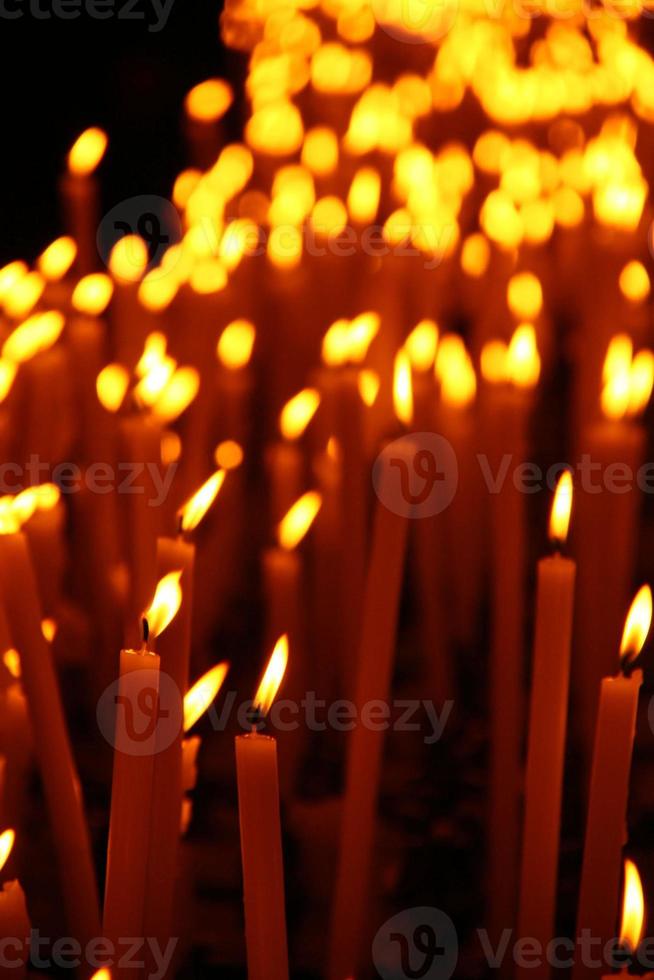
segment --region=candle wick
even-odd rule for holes
[[[142,653],[147,652],[147,647],[149,638],[150,630],[148,620],[146,616],[143,616],[141,621],[142,627],[142,636],[143,640],[142,645]]]

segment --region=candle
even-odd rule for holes
[[[186,796],[195,789],[197,778],[197,757],[201,744],[200,736],[187,736],[189,732],[213,702],[222,686],[230,666],[226,661],[211,668],[188,690],[184,698],[183,715],[183,730],[185,736],[182,741],[182,789],[183,795],[180,828],[181,834],[185,833],[192,815],[192,803]]]
[[[3,941],[2,959],[10,965],[0,967],[0,977],[6,978],[13,977],[20,980],[27,976],[27,963],[29,959],[29,944],[31,933],[31,924],[28,916],[24,892],[18,880],[6,881],[0,890],[0,935]],[[0,834],[0,871],[3,870],[11,854],[15,839],[15,832],[10,829]]]
[[[270,506],[272,522],[279,523],[300,494],[305,477],[305,461],[298,443],[318,409],[321,397],[315,388],[307,388],[294,395],[284,406],[279,417],[279,428],[282,438],[267,449],[266,460],[270,486],[269,494],[271,502]]]
[[[113,291],[113,283],[109,276],[98,273],[86,276],[77,283],[73,292],[71,302],[76,315],[71,318],[66,327],[66,340],[70,349],[73,369],[72,379],[76,394],[76,405],[82,456],[87,461],[93,463],[99,461],[114,462],[108,455],[107,417],[97,396],[96,380],[106,360],[105,353],[107,339],[105,323],[100,319],[111,299]]]
[[[277,743],[273,737],[254,732],[235,739],[246,932],[248,980],[289,980],[281,829],[277,764]],[[288,659],[288,640],[284,634],[276,644],[253,703],[253,709],[262,717],[268,713],[282,681]]]
[[[359,955],[366,942],[366,917],[384,736],[377,728],[362,723],[361,712],[368,703],[389,701],[398,613],[406,550],[410,506],[404,502],[399,513],[390,509],[390,503],[403,501],[397,490],[397,467],[393,462],[400,460],[409,468],[416,450],[408,437],[391,443],[378,462],[380,473],[377,484],[378,503],[376,508],[372,538],[372,547],[366,578],[361,634],[357,662],[356,704],[359,721],[351,733],[347,750],[345,790],[341,820],[339,853],[331,923],[328,975],[329,980],[344,980],[355,975],[359,966]]]
[[[41,631],[42,616],[37,597],[37,587],[25,536],[20,531],[15,515],[6,508],[2,514],[2,526],[0,530],[0,577],[13,643],[20,652],[22,681],[28,704],[33,735],[42,775],[58,855],[64,901],[71,934],[83,944],[99,934],[99,907],[89,839],[78,778],[75,768],[50,647]]]
[[[627,802],[639,691],[643,681],[642,670],[632,670],[633,662],[643,648],[650,627],[652,614],[652,596],[649,586],[643,586],[634,599],[626,619],[620,648],[621,670],[617,676],[604,678],[601,683],[599,709],[595,737],[577,918],[576,936],[581,938],[583,930],[590,930],[590,935],[605,942],[612,938],[615,928],[622,849],[625,842]],[[578,958],[573,973],[574,980],[593,975],[593,970]]]
[[[519,937],[532,937],[545,948],[554,936],[566,727],[567,715],[575,574],[576,564],[557,550],[554,555],[541,559],[538,565],[538,575],[525,791],[518,926]],[[550,539],[558,549],[566,541],[572,501],[572,478],[567,470],[559,479],[550,516]],[[529,971],[536,979],[549,977],[550,967],[545,961],[543,966]],[[518,970],[519,976],[525,977],[527,970]]]
[[[232,104],[233,100],[233,92],[231,86],[220,78],[210,78],[196,85],[186,94],[184,105],[185,116],[184,121],[185,134],[192,163],[204,169],[210,168],[215,162],[219,152],[223,138],[221,120]]]
[[[626,859],[624,863],[623,882],[623,899],[622,912],[619,935],[619,946],[631,956],[635,955],[643,937],[645,918],[645,907],[642,883],[638,869],[633,861]],[[624,976],[629,975],[629,967],[626,962],[619,973]],[[646,976],[651,980],[652,974],[647,972]],[[615,977],[616,973],[609,976]]]
[[[111,337],[111,345],[112,353],[116,360],[133,370],[137,363],[145,341],[148,321],[144,315],[139,300],[139,284],[146,271],[149,259],[148,250],[144,240],[137,235],[128,234],[118,240],[112,249],[109,259],[109,269],[114,282],[113,300],[110,311]]]
[[[219,338],[216,349],[219,366],[215,395],[221,438],[232,438],[245,447],[249,446],[251,437],[251,401],[254,379],[250,363],[256,336],[255,326],[248,320],[238,319],[229,323],[222,332]]]
[[[99,190],[94,174],[105,153],[108,141],[106,134],[99,128],[93,127],[84,131],[77,139],[69,151],[67,162],[67,171],[61,179],[60,188],[65,221],[68,230],[77,245],[76,266],[80,274],[84,275],[94,270],[98,263],[96,236],[100,221],[99,210]]]
[[[53,241],[41,254],[37,260],[37,267],[45,282],[45,287],[42,298],[42,302],[49,307],[53,307],[67,309],[70,300],[71,286],[68,274],[75,261],[77,254],[77,245],[71,236],[62,236]]]

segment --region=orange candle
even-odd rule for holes
[[[98,273],[89,275],[80,280],[73,291],[71,302],[76,315],[71,318],[66,327],[66,340],[70,350],[73,369],[72,381],[76,392],[76,411],[80,429],[79,436],[81,452],[85,461],[91,463],[99,461],[113,462],[108,441],[108,418],[98,398],[96,387],[96,380],[106,360],[107,333],[106,326],[101,317],[111,299],[114,284],[108,275]]]
[[[0,977],[7,978],[11,977],[21,980],[27,975],[27,963],[29,959],[29,942],[31,931],[31,925],[27,911],[24,892],[18,880],[6,881],[0,890],[0,936],[3,940],[3,960],[9,965],[0,967]],[[15,831],[7,830],[0,834],[0,872],[4,868],[11,855],[15,839]]]
[[[558,552],[539,561],[527,759],[518,926],[519,937],[533,937],[545,949],[554,935],[561,813],[570,666],[570,656],[576,565]],[[559,480],[550,516],[550,538],[557,548],[566,540],[572,502],[572,478],[567,471]],[[521,977],[532,973],[536,979],[549,977],[550,967],[545,963],[537,969],[517,971]]]
[[[254,732],[235,739],[245,914],[248,974],[249,980],[289,980],[281,828],[277,761],[277,744],[274,738]],[[288,658],[288,640],[284,634],[277,642],[253,703],[254,710],[263,717],[269,711],[283,678]]]
[[[328,975],[331,980],[343,980],[356,975],[359,964],[359,954],[365,942],[366,917],[384,734],[360,721],[351,734],[348,746],[345,790],[340,832],[340,845],[332,915]],[[401,459],[409,466],[416,450],[408,437],[391,444],[380,460],[381,472],[377,486],[378,498],[372,538],[372,548],[366,579],[361,635],[357,664],[356,704],[360,717],[365,705],[374,701],[389,702],[398,613],[405,558],[410,508],[405,503],[399,513],[388,508],[392,501],[402,501],[397,489],[397,469],[392,462]]]
[[[98,265],[96,238],[100,218],[99,211],[99,191],[94,172],[104,156],[108,142],[106,134],[100,129],[93,127],[84,131],[75,142],[69,152],[67,162],[67,171],[61,179],[60,189],[65,220],[69,232],[77,246],[76,268],[83,275],[93,271]]]
[[[581,938],[584,930],[590,930],[590,935],[607,943],[615,934],[622,851],[626,838],[626,815],[638,697],[643,678],[641,670],[632,670],[633,662],[643,648],[651,624],[652,598],[650,586],[643,586],[634,598],[625,623],[620,650],[621,670],[617,676],[604,678],[601,683],[599,710],[595,738],[577,919],[576,936]],[[573,971],[574,980],[598,974],[578,958]]]
[[[117,361],[131,369],[137,364],[145,342],[149,319],[144,315],[139,299],[139,284],[146,271],[149,259],[148,250],[144,241],[137,235],[129,234],[118,240],[112,249],[109,259],[109,269],[114,281],[113,301],[110,310],[111,342],[112,354]]]

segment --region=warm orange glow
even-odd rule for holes
[[[616,374],[629,372],[633,356],[633,344],[631,338],[626,334],[616,334],[611,340],[607,349],[603,366],[602,379],[605,383],[609,381],[611,377]]]
[[[42,620],[41,625],[42,634],[48,643],[52,643],[53,642],[57,632],[57,624],[55,620],[51,618],[46,618]]]
[[[508,366],[507,362],[508,354],[508,350],[507,346],[503,341],[497,340],[492,340],[484,344],[481,351],[480,360],[481,371],[483,379],[490,383],[502,383],[508,381]]]
[[[245,129],[246,141],[253,150],[272,156],[288,156],[296,152],[302,145],[304,134],[302,118],[296,106],[287,101],[276,101],[256,109],[247,122]]]
[[[365,405],[369,408],[373,406],[376,400],[379,390],[381,382],[379,375],[375,371],[368,369],[364,369],[359,372],[358,379],[358,387],[361,398]]]
[[[311,211],[310,221],[313,229],[317,236],[328,239],[338,236],[345,228],[347,224],[347,211],[345,205],[339,197],[333,195],[329,195],[318,200]]]
[[[197,527],[213,503],[223,484],[226,475],[224,470],[218,470],[200,487],[178,511],[179,528],[183,532],[188,532]]]
[[[37,509],[38,496],[34,488],[29,487],[14,496],[10,498],[12,510],[16,517],[21,527],[30,519]]]
[[[213,702],[221,688],[229,669],[229,663],[223,662],[212,668],[206,673],[189,689],[184,698],[184,731],[187,732],[192,728]]]
[[[372,75],[372,65],[370,55],[362,49],[352,49],[338,43],[323,43],[313,55],[311,66],[311,81],[314,88],[323,94],[352,94],[360,91],[368,85]]]
[[[202,171],[193,168],[189,168],[181,172],[176,178],[173,186],[172,199],[175,206],[181,210],[185,208],[189,199],[202,177]]]
[[[654,385],[654,353],[649,350],[640,350],[632,361],[630,373],[630,382],[628,412],[631,416],[636,416],[643,412],[649,402]]]
[[[316,127],[307,131],[304,140],[301,159],[303,165],[309,169],[315,176],[327,176],[334,172],[338,164],[339,151],[337,138],[334,131],[326,127]]]
[[[137,235],[127,235],[117,241],[111,251],[109,261],[109,269],[115,280],[128,283],[140,281],[147,268],[149,258],[146,243]]]
[[[11,853],[15,840],[15,832],[13,829],[9,829],[0,834],[0,871],[3,869],[7,862]]]
[[[551,509],[549,524],[549,536],[551,541],[562,545],[566,540],[568,532],[573,500],[573,483],[570,471],[565,471],[561,475],[557,484]]]
[[[649,350],[642,350],[633,358],[633,344],[627,335],[616,335],[610,342],[604,362],[602,375],[603,383],[600,402],[603,414],[607,419],[620,420],[626,416],[635,417],[642,413],[648,404],[654,385],[654,354]]]
[[[509,378],[515,386],[523,388],[531,388],[537,384],[540,374],[540,358],[537,348],[535,330],[531,324],[523,324],[515,330],[508,347],[507,356],[507,366]]]
[[[271,708],[282,682],[287,667],[289,651],[288,636],[284,633],[277,641],[253,701],[253,708],[260,714],[265,716]]]
[[[187,93],[184,104],[187,115],[192,119],[199,122],[208,123],[218,121],[230,107],[233,101],[233,92],[231,86],[221,79],[213,78],[196,85]]]
[[[267,257],[273,266],[280,269],[291,270],[298,266],[302,258],[303,238],[301,229],[289,225],[271,227],[267,242],[266,251]]]
[[[181,367],[176,370],[161,395],[153,406],[154,413],[163,421],[170,422],[179,417],[188,407],[196,397],[200,384],[199,372],[193,367]]]
[[[169,307],[179,288],[179,284],[172,273],[166,273],[158,268],[146,273],[138,287],[138,299],[144,307],[152,312],[159,312]]]
[[[620,289],[625,298],[634,303],[642,303],[649,297],[651,285],[649,276],[643,264],[635,260],[628,263],[622,270],[619,277],[619,283]]]
[[[64,316],[56,311],[35,314],[19,325],[7,339],[2,348],[2,357],[16,364],[25,363],[38,354],[48,349],[56,343],[64,327]]]
[[[381,189],[381,180],[379,172],[371,167],[362,167],[355,175],[349,189],[347,199],[347,208],[352,221],[362,224],[368,224],[374,221],[378,213]]]
[[[249,321],[244,319],[236,319],[226,326],[218,341],[217,348],[217,355],[222,365],[230,370],[239,370],[246,366],[250,360],[256,336],[255,326]]]
[[[38,271],[32,271],[19,279],[5,292],[3,302],[5,312],[11,319],[20,319],[25,317],[33,310],[43,293],[45,286],[45,280]]]
[[[627,665],[637,658],[645,643],[651,625],[652,613],[652,593],[649,585],[643,585],[639,590],[633,600],[626,618],[620,648],[620,655],[622,664]]]
[[[176,462],[181,458],[182,450],[182,442],[180,436],[175,432],[171,430],[165,430],[162,434],[160,447],[161,461],[164,466],[168,466]]]
[[[134,395],[139,405],[151,407],[158,401],[172,377],[176,367],[176,363],[173,359],[166,355],[151,365],[134,389]]]
[[[431,369],[435,360],[439,333],[437,324],[432,320],[426,319],[419,322],[413,329],[406,339],[404,346],[413,368],[419,371],[427,371]]]
[[[157,330],[147,335],[144,345],[143,351],[135,368],[135,372],[138,377],[142,378],[159,363],[166,357],[167,340],[165,335]]]
[[[180,570],[169,573],[160,579],[156,587],[152,602],[147,610],[143,614],[143,618],[147,623],[146,640],[149,635],[155,637],[161,634],[175,617],[181,605],[182,599],[182,592],[180,581],[183,572]]]
[[[349,356],[350,338],[350,332],[349,321],[345,319],[339,319],[329,327],[323,338],[322,345],[322,359],[324,364],[331,367],[338,367],[346,364]]]
[[[28,274],[28,268],[25,262],[17,260],[3,267],[0,270],[0,301],[4,300],[5,295],[11,290],[15,283]]]
[[[624,865],[623,905],[620,932],[620,943],[634,953],[638,947],[643,935],[645,915],[645,905],[642,884],[637,866],[631,860],[626,859]]]
[[[441,397],[444,403],[459,408],[464,408],[472,403],[476,395],[477,383],[475,371],[470,357],[460,336],[453,334],[448,334],[443,337],[438,348],[435,364],[435,373],[440,382]]]
[[[297,500],[280,521],[277,532],[278,545],[287,551],[292,551],[299,545],[308,532],[319,511],[322,504],[322,497],[317,491],[309,491]]]
[[[351,363],[358,364],[364,360],[372,343],[379,331],[381,322],[379,314],[373,311],[368,311],[358,315],[350,321],[348,331],[348,358]]]
[[[18,369],[14,363],[4,358],[0,358],[0,403],[5,400],[10,391]]]
[[[217,466],[227,471],[235,469],[239,467],[243,461],[244,455],[243,450],[239,443],[233,440],[223,440],[216,448],[214,454],[214,460]]]
[[[404,426],[411,426],[413,419],[413,394],[410,362],[406,349],[402,348],[396,353],[394,364],[393,391],[393,401],[396,417]]]
[[[89,176],[97,167],[103,158],[108,142],[108,137],[104,131],[96,127],[91,127],[83,132],[74,143],[68,154],[68,169],[71,174],[81,177]]]
[[[62,236],[50,244],[39,257],[37,261],[38,270],[47,281],[52,282],[60,281],[68,272],[75,260],[77,253],[77,247],[75,242],[71,237]]]
[[[3,664],[14,679],[19,679],[21,675],[21,665],[19,652],[12,648],[11,648],[4,652],[3,657]]]
[[[475,233],[470,235],[464,240],[461,251],[461,267],[465,274],[472,278],[479,278],[484,275],[488,267],[490,260],[490,246],[487,238],[481,233]]]
[[[510,310],[514,317],[520,321],[530,321],[535,319],[541,312],[543,301],[542,287],[537,277],[529,272],[522,272],[514,275],[509,281],[507,292],[507,302]]]
[[[129,373],[122,365],[114,363],[103,368],[96,379],[96,391],[100,402],[106,410],[113,413],[117,412],[123,403],[129,384]]]
[[[108,968],[104,967],[95,972],[92,976],[91,980],[112,980],[112,976],[111,972]]]
[[[320,401],[320,394],[317,389],[308,388],[301,391],[287,402],[280,413],[279,425],[282,436],[289,441],[299,439],[303,434],[318,408]]]
[[[78,312],[91,316],[99,316],[104,312],[111,298],[113,291],[113,284],[109,276],[101,273],[95,273],[83,277],[76,285],[73,291],[71,302],[74,309]]]

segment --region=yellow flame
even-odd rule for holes
[[[9,829],[0,834],[0,871],[3,869],[7,862],[11,853],[15,840],[15,832],[13,829]]]
[[[540,358],[536,344],[536,337],[534,327],[530,324],[521,324],[514,332],[508,347],[507,356],[507,366],[509,378],[516,387],[531,388],[537,384],[540,374]]]
[[[186,532],[190,531],[197,527],[213,503],[223,484],[226,474],[224,470],[220,469],[213,474],[189,499],[178,511],[179,524],[181,531]]]
[[[109,968],[103,967],[95,972],[92,976],[91,980],[112,980],[112,974]]]
[[[33,309],[42,295],[45,287],[45,280],[39,272],[33,270],[15,282],[5,293],[3,302],[6,315],[14,319],[19,319],[28,315]]]
[[[46,483],[34,487],[33,491],[36,497],[36,510],[46,512],[52,510],[58,504],[61,497],[61,492],[55,484],[51,483]]]
[[[76,259],[77,251],[77,245],[71,237],[62,236],[51,243],[38,258],[37,267],[45,279],[50,282],[58,282],[65,276]]]
[[[348,332],[348,356],[351,363],[358,364],[364,360],[373,341],[379,331],[381,322],[379,314],[373,311],[367,311],[358,315],[350,321]]]
[[[343,366],[348,361],[350,346],[350,328],[349,321],[345,319],[339,319],[329,327],[323,338],[322,345],[322,359],[324,364],[331,367]]]
[[[89,176],[97,167],[103,158],[108,142],[108,137],[104,131],[96,127],[91,127],[83,132],[74,143],[68,154],[68,169],[70,173],[80,177]]]
[[[506,344],[500,340],[492,340],[484,344],[481,351],[480,362],[482,375],[485,380],[490,383],[502,383],[508,381],[508,366],[507,362],[508,354],[508,349]]]
[[[288,101],[280,100],[256,109],[247,122],[245,130],[246,141],[253,150],[272,156],[288,156],[299,150],[303,142],[304,132],[301,114],[295,105]]]
[[[550,513],[549,532],[550,541],[564,543],[567,537],[573,500],[573,483],[571,473],[566,470],[561,475],[558,481]]]
[[[149,635],[155,637],[161,634],[175,617],[181,605],[182,599],[182,592],[180,581],[183,572],[179,570],[169,573],[160,579],[156,587],[152,602],[147,610],[143,614],[143,619],[147,621]]]
[[[10,648],[3,653],[3,662],[6,668],[14,679],[19,679],[21,675],[21,667],[20,656],[17,650]]]
[[[369,408],[373,406],[375,402],[380,388],[381,380],[379,376],[375,371],[368,369],[364,369],[359,372],[358,379],[358,386],[360,396],[365,405]]]
[[[633,416],[640,414],[646,407],[651,396],[654,385],[654,353],[649,350],[640,350],[631,364],[628,413]]]
[[[251,357],[256,335],[255,327],[250,321],[243,319],[236,319],[226,326],[218,341],[217,348],[217,355],[222,364],[230,370],[237,370],[246,366],[249,362]]]
[[[202,171],[193,168],[189,168],[181,172],[175,180],[172,195],[172,199],[175,206],[181,210],[185,208],[192,193],[198,185],[202,177]]]
[[[643,585],[639,590],[633,600],[626,618],[620,648],[620,656],[623,664],[628,664],[638,657],[645,643],[650,628],[652,616],[652,593],[649,585]]]
[[[14,363],[4,358],[0,358],[0,403],[5,400],[10,391],[18,369]]]
[[[179,417],[188,407],[196,396],[200,385],[200,379],[198,371],[191,367],[181,367],[176,370],[161,395],[153,406],[153,410],[158,417],[164,421],[170,422]]]
[[[253,708],[263,715],[268,713],[281,685],[287,667],[289,652],[288,636],[284,633],[277,641],[253,701]]]
[[[441,391],[441,397],[444,403],[459,408],[464,408],[472,403],[476,395],[477,385],[476,374],[470,357],[460,337],[455,334],[444,337],[438,352],[436,363],[436,373],[440,381]]]
[[[28,268],[25,262],[20,260],[16,260],[3,267],[0,271],[0,300],[4,300],[5,295],[14,285],[18,281],[23,277],[28,274]]]
[[[396,354],[394,364],[393,391],[393,399],[395,414],[399,421],[406,426],[411,426],[413,418],[413,395],[410,360],[405,349],[401,348]]]
[[[514,274],[509,281],[507,289],[507,302],[510,310],[515,318],[521,321],[530,321],[535,319],[541,312],[543,301],[543,295],[540,281],[533,273],[527,272]]]
[[[620,931],[620,943],[626,947],[633,953],[638,948],[643,932],[645,913],[643,889],[638,869],[634,862],[628,859],[624,862],[624,879],[623,906]]]
[[[360,224],[370,224],[375,220],[378,211],[381,191],[381,178],[379,172],[373,167],[362,167],[355,175],[349,189],[347,199],[347,209],[352,220]]]
[[[158,401],[172,377],[177,366],[175,360],[167,355],[159,361],[151,365],[148,371],[141,379],[134,389],[134,394],[139,404],[151,407]]]
[[[217,466],[228,471],[238,468],[242,463],[244,456],[243,450],[239,443],[233,440],[228,439],[221,442],[216,448],[214,454],[214,460]]]
[[[111,298],[113,291],[113,283],[108,275],[100,273],[94,273],[86,276],[79,280],[73,291],[71,302],[74,309],[79,312],[91,316],[99,316],[104,312]]]
[[[122,404],[129,385],[129,372],[120,364],[114,363],[108,365],[100,371],[96,380],[96,390],[99,401],[106,410],[113,413],[117,412]]]
[[[618,420],[628,416],[637,416],[644,410],[650,398],[654,384],[654,354],[649,350],[642,350],[633,358],[633,347],[630,338],[625,335],[618,335],[611,339],[605,358],[602,375],[603,383],[600,402],[604,416],[609,419]]]
[[[277,534],[279,546],[288,551],[294,550],[300,543],[308,532],[322,505],[322,497],[317,491],[309,491],[295,502],[279,523]]]
[[[302,149],[301,163],[317,176],[327,176],[335,171],[338,161],[338,140],[334,131],[326,127],[316,127],[306,132]]]
[[[289,441],[299,439],[304,433],[320,404],[320,394],[316,388],[306,388],[299,392],[285,404],[280,414],[279,426],[282,436]]]
[[[147,268],[149,259],[147,247],[143,239],[136,235],[130,234],[123,237],[116,242],[111,251],[109,261],[109,269],[115,280],[128,283],[140,281]]]
[[[207,123],[218,121],[231,106],[233,99],[233,92],[231,86],[220,78],[212,78],[196,85],[187,94],[185,100],[185,110],[188,116],[196,121]]]
[[[182,442],[180,436],[175,432],[171,430],[166,430],[162,433],[160,450],[161,454],[161,461],[164,466],[168,466],[176,462],[181,458],[182,450]]]
[[[613,336],[609,344],[603,366],[602,379],[606,384],[613,375],[620,373],[626,373],[629,371],[633,356],[633,344],[631,338],[626,334],[618,334]]]
[[[473,233],[464,240],[461,251],[461,268],[466,275],[472,278],[479,278],[484,275],[488,267],[490,260],[490,246],[488,240],[483,233]]]
[[[48,643],[52,643],[53,642],[57,632],[57,624],[55,620],[51,618],[46,618],[42,620],[41,625],[42,634]]]
[[[431,369],[435,360],[439,333],[437,324],[432,320],[424,319],[415,326],[406,339],[404,346],[413,368],[419,371],[427,371]]]
[[[149,371],[163,360],[166,356],[167,342],[166,336],[162,332],[154,331],[147,336],[144,344],[144,348],[140,358],[136,365],[135,372],[139,378],[143,378]]]
[[[37,509],[38,496],[34,488],[28,487],[12,498],[10,497],[12,509],[21,527],[30,519]]]
[[[55,310],[42,313],[34,314],[18,326],[7,339],[2,348],[2,357],[16,364],[25,363],[38,354],[50,348],[58,339],[64,327],[64,316]]]
[[[188,732],[196,723],[215,699],[226,677],[229,667],[228,662],[222,662],[212,668],[206,673],[189,689],[184,698],[184,731]]]
[[[641,262],[635,260],[628,263],[621,271],[619,278],[619,283],[620,289],[625,298],[635,303],[642,303],[647,299],[650,293],[651,285],[649,276],[644,266]]]
[[[172,273],[165,273],[160,267],[147,272],[138,286],[138,299],[145,308],[153,312],[159,312],[169,307],[179,288],[179,284]]]

